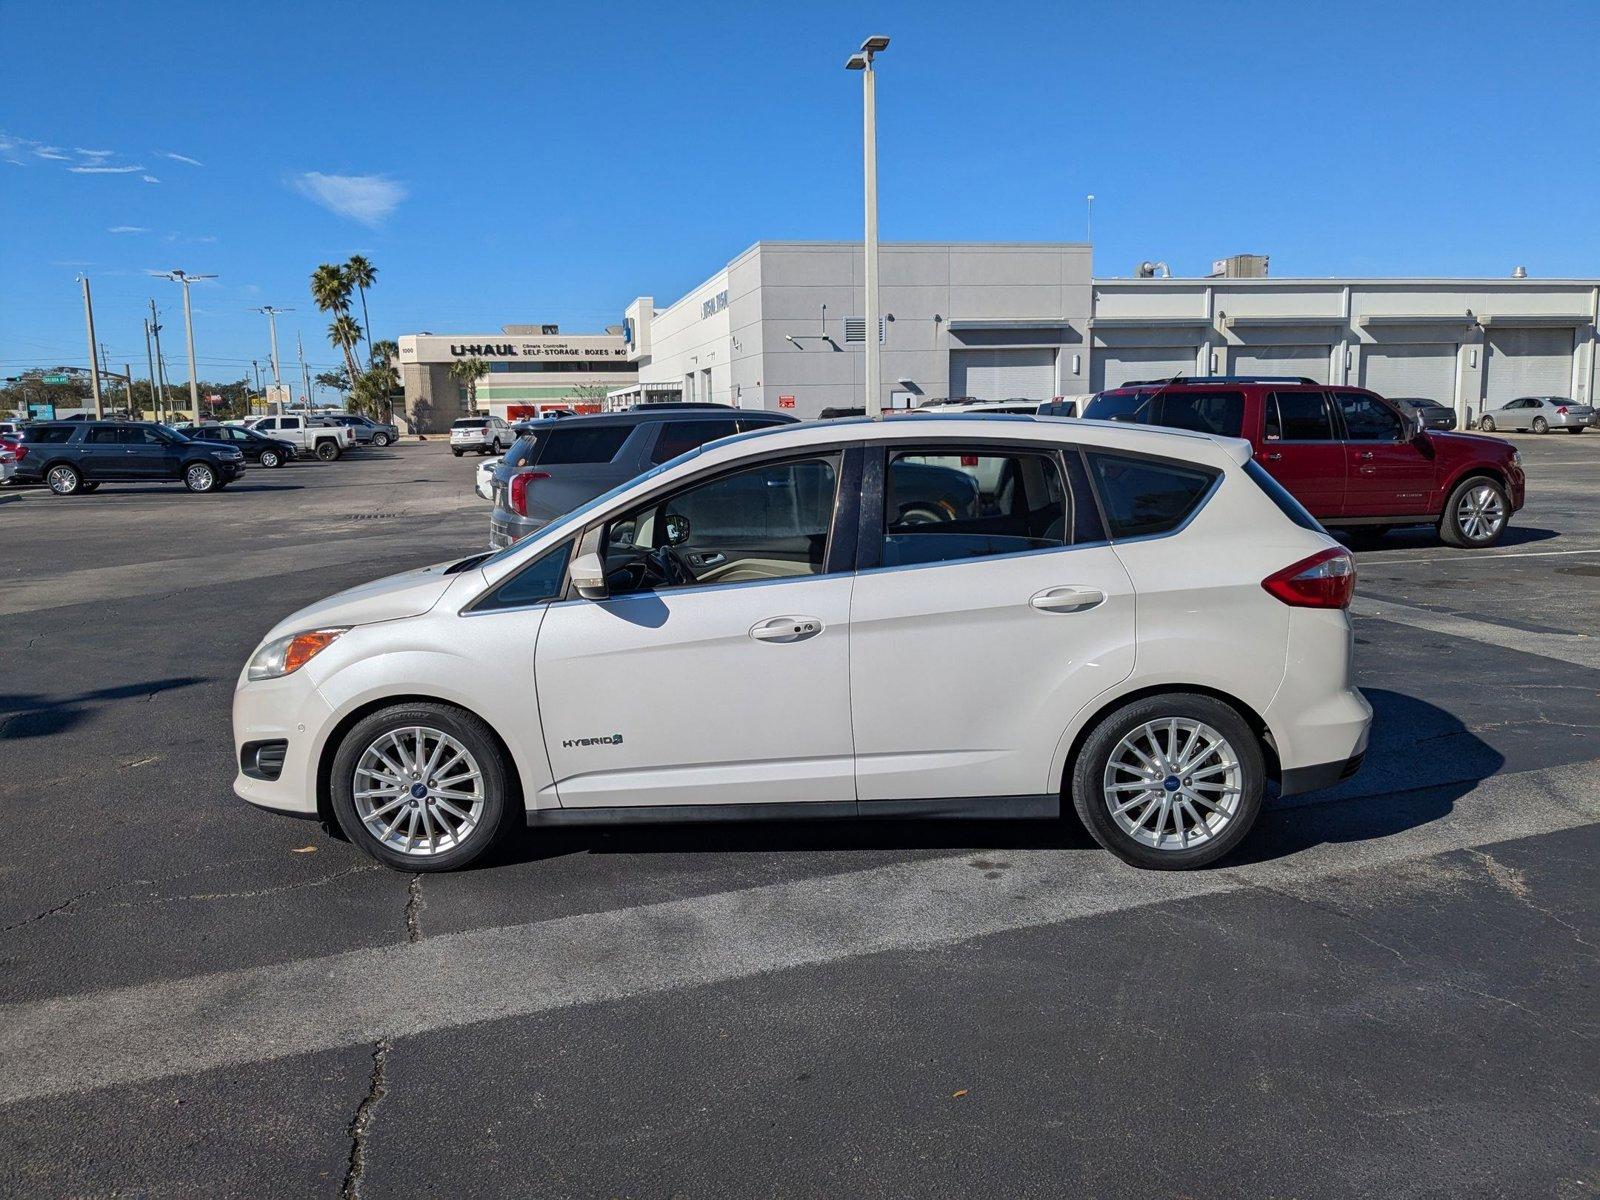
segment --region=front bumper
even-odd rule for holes
[[[256,681],[241,679],[234,694],[232,714],[236,795],[257,807],[292,815],[314,818],[317,814],[317,758],[332,722],[333,712],[303,669],[280,679]],[[245,772],[247,747],[283,741],[282,767],[275,779],[258,778]]]

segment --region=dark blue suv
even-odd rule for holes
[[[93,491],[103,482],[182,482],[190,492],[207,493],[219,490],[242,474],[245,462],[240,451],[231,447],[194,441],[164,426],[146,422],[118,421],[45,422],[26,427],[22,434],[15,482],[45,482],[55,494],[64,496]]]

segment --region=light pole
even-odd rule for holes
[[[1095,199],[1095,195],[1091,193],[1086,195],[1086,242],[1092,244],[1092,230],[1093,204]]]
[[[192,275],[178,269],[167,272],[154,272],[152,273],[181,284],[183,289],[183,297],[189,368],[189,388],[192,407],[197,424],[201,417],[198,389],[197,370],[194,343],[189,286],[193,281],[217,278],[215,274],[201,275]]]
[[[100,382],[100,374],[89,279],[80,275],[79,279],[82,289],[86,320],[93,401],[97,420],[103,417],[103,409]]]
[[[890,38],[875,34],[863,41],[860,51],[847,60],[846,69],[862,71],[863,78],[865,228],[864,233],[865,268],[866,414],[873,420],[882,419],[879,373],[880,346],[878,332],[879,327],[876,128],[874,57],[888,47]]]
[[[255,310],[268,316],[271,342],[271,368],[275,386],[281,386],[281,378],[275,320],[276,315],[295,311],[291,308],[277,308],[268,304]]]

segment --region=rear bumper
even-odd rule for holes
[[[539,518],[526,518],[497,507],[491,516],[490,546],[495,549],[502,549],[525,537],[542,529],[549,522]]]
[[[1365,757],[1365,749],[1344,760],[1285,770],[1281,772],[1280,795],[1285,796],[1295,795],[1330,787],[1356,774],[1362,765]]]

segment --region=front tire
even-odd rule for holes
[[[262,452],[259,462],[262,467],[270,469],[282,466],[282,459],[276,451],[268,450]]]
[[[1086,829],[1101,846],[1131,865],[1158,870],[1190,869],[1208,864],[1233,850],[1250,830],[1260,811],[1265,783],[1265,765],[1259,738],[1235,709],[1211,696],[1171,692],[1134,701],[1103,717],[1082,746],[1072,770],[1070,786],[1073,804]]]
[[[331,771],[331,806],[341,829],[351,841],[381,863],[409,872],[438,872],[462,868],[482,857],[512,826],[522,810],[499,745],[486,722],[463,710],[438,703],[413,703],[383,709],[361,720],[346,734],[336,754]]]
[[[219,480],[216,471],[206,463],[190,463],[184,470],[183,481],[186,489],[193,493],[202,494],[218,490]]]
[[[1438,527],[1439,536],[1447,544],[1461,548],[1480,548],[1493,545],[1500,540],[1509,522],[1511,507],[1505,490],[1497,481],[1484,476],[1473,476],[1461,482],[1451,493]]]
[[[384,433],[377,433],[372,440],[372,445],[377,448],[385,448],[391,443],[388,435]]]
[[[1535,417],[1532,422],[1532,431],[1536,434],[1545,434],[1549,432],[1549,426],[1547,420],[1542,417]]]
[[[46,475],[46,481],[54,495],[69,496],[79,493],[84,488],[84,481],[80,471],[68,464],[59,464],[50,468]]]
[[[1479,417],[1478,426],[1479,432],[1491,433],[1495,431],[1496,427],[1493,418],[1485,415]]]

